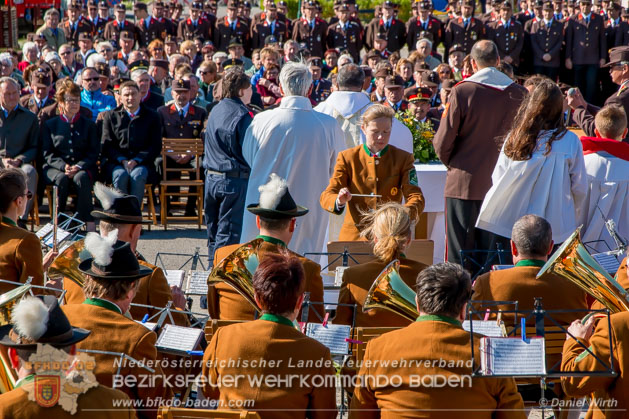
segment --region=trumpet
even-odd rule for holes
[[[264,240],[256,239],[241,246],[232,253],[219,262],[217,266],[212,271],[207,280],[208,285],[224,282],[232,287],[251,304],[258,313],[261,311],[255,300],[252,281],[253,275],[259,263],[259,249]]]
[[[68,278],[83,288],[86,279],[78,269],[79,264],[84,260],[90,257],[89,253],[85,249],[84,240],[82,239],[73,243],[68,247],[59,255],[55,258],[48,270],[48,276],[52,279],[63,279]]]
[[[536,278],[543,278],[555,274],[568,280],[575,284],[598,301],[613,313],[629,311],[629,295],[616,280],[612,278],[605,270],[589,253],[581,241],[580,236],[581,226],[570,236],[541,269]]]
[[[394,260],[386,266],[373,283],[363,304],[363,312],[377,308],[385,309],[395,313],[413,322],[419,315],[416,306],[416,294],[402,279],[399,273],[399,268],[400,264],[399,260]]]
[[[4,294],[0,295],[0,327],[11,325],[11,315],[13,310],[22,297],[28,293],[31,288],[31,284],[25,284],[14,289]],[[13,371],[10,363],[4,351],[0,349],[0,394],[8,392],[14,389],[17,381],[17,377]]]

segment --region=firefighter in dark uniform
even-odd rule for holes
[[[424,1],[413,3],[418,9],[418,16],[410,19],[407,24],[407,44],[410,52],[411,51],[415,50],[417,41],[422,38],[425,32],[428,32],[432,37],[433,51],[436,51],[438,45],[442,42],[443,34],[443,27],[440,20],[431,15],[432,9],[432,2],[424,0]]]
[[[310,57],[308,60],[309,69],[312,74],[313,82],[312,89],[309,98],[317,104],[327,99],[331,92],[332,85],[330,81],[325,79],[321,78],[321,72],[323,67],[323,63],[321,57]]]
[[[293,22],[291,19],[287,18],[288,10],[288,5],[286,1],[284,0],[280,0],[277,5],[278,11],[278,19],[285,22],[286,24],[289,36],[292,34],[293,30]]]
[[[216,25],[217,19],[216,12],[217,8],[217,4],[215,2],[209,1],[204,4],[203,10],[201,16],[209,22],[213,29]]]
[[[193,40],[197,37],[202,37],[204,41],[211,40],[214,33],[214,28],[211,26],[209,21],[201,17],[201,14],[203,6],[201,2],[194,1],[190,7],[190,16],[186,19],[179,22],[177,33],[177,38],[185,40]]]
[[[78,47],[78,38],[80,33],[88,33],[92,36],[94,36],[95,28],[89,20],[80,15],[81,7],[81,3],[78,1],[72,1],[68,10],[69,19],[63,23],[61,28],[65,34],[67,42],[71,44],[76,48]],[[71,17],[74,20],[70,20]]]
[[[250,17],[252,5],[249,1],[245,1],[239,4],[238,13],[238,19],[245,23],[248,28],[251,28],[252,20],[251,15]]]
[[[531,26],[531,46],[533,54],[533,73],[546,75],[553,81],[557,80],[558,75],[561,62],[560,57],[561,49],[563,41],[563,23],[554,19],[554,10],[553,6],[550,2],[546,2],[543,7],[541,15],[542,19],[537,19]]]
[[[204,108],[193,105],[190,101],[190,84],[188,80],[176,79],[172,83],[173,101],[165,105],[158,108],[157,112],[160,118],[162,125],[162,138],[200,138],[204,129],[204,124],[207,118],[207,113]],[[171,168],[192,169],[191,156],[181,156],[177,161],[169,157],[166,163],[167,168]],[[189,197],[186,206],[186,215],[192,215],[195,211],[196,199]],[[178,172],[169,172],[169,178],[175,179]],[[190,175],[194,177],[194,171],[189,171]]]
[[[238,2],[235,0],[229,0],[227,7],[227,15],[217,21],[214,34],[214,45],[218,51],[227,52],[230,40],[233,38],[237,38],[242,41],[245,52],[245,56],[250,56],[251,51],[250,48],[250,28],[242,21],[237,17],[238,9]]]
[[[484,14],[479,19],[486,25],[489,23],[499,19],[499,15],[500,1],[498,0],[492,0],[490,6],[490,10],[486,11],[488,12]]]
[[[155,16],[151,15],[139,20],[138,24],[138,28],[140,36],[140,47],[147,47],[150,42],[155,39],[159,39],[163,41],[167,34],[166,28],[164,23],[160,22]]]
[[[340,16],[340,20],[328,27],[327,40],[327,48],[334,49],[341,51],[347,51],[352,57],[357,64],[359,62],[360,54],[362,47],[362,33],[359,25],[353,21],[349,19],[349,8],[347,4],[343,4],[338,7],[338,12]]]
[[[116,45],[118,45],[121,31],[127,32],[133,34],[133,37],[136,44],[140,39],[140,34],[138,28],[131,22],[126,19],[126,6],[122,3],[118,3],[114,8],[115,19],[105,25],[104,35],[105,39],[111,40]]]
[[[501,60],[511,65],[515,68],[519,67],[520,59],[520,55],[524,42],[524,34],[522,25],[513,16],[511,3],[507,0],[500,5],[500,19],[487,25],[487,39],[492,40],[497,46]]]
[[[37,116],[41,125],[42,117],[41,113],[44,107],[51,105],[55,103],[55,99],[49,96],[51,85],[51,80],[49,74],[41,67],[31,74],[30,86],[34,89],[34,93],[23,95],[19,101],[20,105],[33,113]],[[44,96],[41,100],[36,96]]]
[[[299,43],[305,44],[312,56],[322,56],[325,50],[325,46],[327,30],[327,23],[323,20],[315,17],[317,10],[317,4],[313,1],[308,1],[304,7],[304,14],[302,18],[294,22],[292,38]]]
[[[565,66],[568,70],[572,69],[574,73],[574,85],[579,88],[587,102],[599,104],[598,100],[599,93],[598,84],[593,82],[597,77],[599,68],[604,64],[607,53],[603,18],[591,11],[591,0],[579,0],[580,11],[568,20],[565,29],[566,53],[566,61]]]
[[[155,19],[156,19],[163,25],[167,35],[171,35],[176,36],[177,32],[177,24],[170,19],[165,16],[165,4],[161,1],[155,1],[153,4],[153,15]],[[165,35],[162,39],[163,40],[165,39]]]
[[[289,38],[289,33],[285,22],[278,19],[277,6],[272,2],[262,14],[263,20],[256,22],[252,22],[251,35],[252,49],[259,49],[265,47],[265,39],[269,36],[273,35],[280,44]]]
[[[109,7],[105,1],[98,2],[97,0],[90,0],[88,3],[88,8],[97,8],[98,11],[96,17],[90,21],[94,27],[95,33],[95,37],[102,38],[106,24],[110,22],[111,18],[109,16]]]
[[[394,9],[395,5],[392,1],[388,0],[382,4],[382,19],[374,18],[370,23],[371,28],[368,32],[372,38],[368,41],[374,46],[374,40],[378,34],[386,36],[387,42],[386,50],[392,53],[398,51],[403,48],[406,42],[406,27],[404,23],[394,17]]]
[[[461,16],[453,19],[448,23],[445,32],[444,42],[447,52],[452,45],[459,44],[463,49],[466,55],[470,54],[473,44],[479,40],[485,38],[485,26],[480,20],[473,17],[474,4],[474,0],[462,0],[461,5]]]

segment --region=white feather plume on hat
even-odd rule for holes
[[[286,180],[279,177],[275,172],[270,175],[270,180],[267,184],[261,185],[258,189],[260,193],[259,207],[272,210],[276,209],[281,199],[287,190],[287,184]]]
[[[41,299],[34,297],[26,297],[19,301],[12,312],[11,317],[13,328],[18,335],[22,337],[37,340],[43,336],[47,330],[49,315],[48,309]]]
[[[113,247],[117,240],[118,230],[110,231],[108,235],[104,237],[97,233],[89,232],[85,239],[85,248],[93,257],[95,263],[101,266],[106,266],[110,264],[112,260],[112,256],[114,251]]]
[[[108,187],[100,182],[96,182],[94,185],[94,192],[96,196],[101,203],[104,209],[106,210],[110,209],[113,205],[116,199],[124,197],[123,193],[113,188]]]

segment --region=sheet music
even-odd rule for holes
[[[509,269],[514,267],[514,265],[506,265],[496,264],[498,265],[493,265],[491,269],[492,271],[503,270]]]
[[[181,288],[182,286],[185,273],[183,270],[164,270],[165,275],[169,286],[176,286]]]
[[[48,234],[52,232],[54,227],[52,223],[47,223],[35,233],[38,238],[40,241]]]
[[[207,280],[211,272],[212,271],[190,271],[188,280],[187,284],[187,288],[185,292],[188,294],[203,295],[207,295],[208,287]]]
[[[156,345],[157,349],[165,351],[186,353],[195,349],[201,338],[204,332],[202,329],[184,327],[168,324],[167,324],[162,327],[161,332],[157,340]]]
[[[485,336],[494,337],[502,337],[506,336],[506,330],[502,321],[498,324],[496,320],[490,320],[486,321],[480,320],[473,320],[473,332],[481,334]],[[465,320],[462,324],[463,329],[469,332],[470,330],[470,320]]]
[[[486,337],[481,340],[480,346],[481,356],[481,373],[486,375],[538,376],[546,374],[545,357],[545,341],[543,337],[529,338],[528,343],[519,338],[502,338]]]
[[[615,255],[607,252],[603,253],[593,254],[592,257],[612,276],[614,276],[620,267],[620,263]]]
[[[144,323],[138,320],[135,320],[135,322],[144,326],[148,329],[152,331],[156,331],[157,329],[157,323],[153,322],[144,322]]]
[[[57,245],[61,244],[60,243],[71,235],[71,233],[63,229],[59,228],[57,230]],[[53,247],[53,235],[51,234],[44,240],[44,244],[48,247]]]
[[[306,329],[306,335],[318,341],[330,349],[331,354],[345,355],[349,353],[348,343],[346,339],[348,339],[350,335],[350,331],[351,327],[348,325],[336,325],[328,323],[326,326],[316,323],[308,323]]]
[[[334,285],[339,287],[342,285],[343,275],[345,270],[349,268],[349,266],[338,266],[337,268],[336,266],[335,277],[335,281]]]

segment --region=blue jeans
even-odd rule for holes
[[[240,242],[248,180],[228,177],[224,178],[217,175],[208,173],[205,182],[204,216],[207,228],[209,264],[213,266],[215,249],[231,244],[236,244]]]
[[[142,203],[144,194],[145,186],[149,174],[148,169],[144,166],[136,166],[130,173],[126,171],[122,165],[115,167],[112,172],[112,181],[114,187],[124,193],[136,196],[140,204]]]

